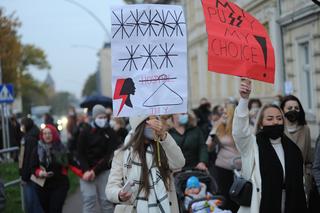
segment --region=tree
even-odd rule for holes
[[[14,17],[14,13],[9,16],[5,16],[2,8],[0,8],[0,56],[3,80],[4,83],[9,83],[17,84],[17,72],[21,56],[21,44],[17,35],[17,28],[21,25],[17,18]]]
[[[14,13],[8,16],[4,15],[4,9],[0,7],[0,57],[3,79],[3,83],[13,83],[15,86],[15,95],[21,94],[23,105],[23,111],[28,114],[31,106],[41,103],[45,104],[49,101],[45,94],[45,86],[33,78],[28,71],[29,71],[30,66],[34,66],[38,69],[50,69],[50,66],[46,58],[44,51],[37,47],[29,44],[23,45],[20,40],[20,36],[16,33],[21,24],[17,18],[16,18]]]
[[[92,95],[97,92],[97,82],[96,80],[97,72],[96,72],[92,74],[88,76],[88,77],[85,83],[84,87],[82,91],[82,96],[88,96]]]
[[[21,71],[22,73],[28,71],[29,67],[31,66],[35,66],[36,68],[41,70],[46,69],[51,69],[51,67],[47,60],[46,59],[46,55],[43,50],[39,48],[34,46],[34,45],[27,44],[22,46],[21,65]]]
[[[50,101],[50,105],[52,106],[52,113],[56,115],[63,115],[67,114],[68,108],[71,105],[75,102],[76,97],[72,94],[68,92],[57,92]]]
[[[49,101],[49,100],[45,91],[46,91],[46,85],[43,84],[34,79],[29,73],[25,73],[23,78],[21,78],[21,88],[25,88],[20,90],[22,91],[21,92],[23,104],[23,110],[24,114],[26,114],[30,113],[30,110],[32,106],[41,105],[47,105]]]

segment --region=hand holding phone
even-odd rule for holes
[[[54,175],[54,172],[50,171],[48,171],[46,177],[50,178],[51,177]]]
[[[122,187],[121,192],[129,192],[130,191],[132,186],[134,185],[132,181],[127,181],[125,185]]]

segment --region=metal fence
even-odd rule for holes
[[[21,180],[20,181],[20,177],[17,177],[17,179],[7,182],[4,185],[5,188],[11,187],[16,185],[20,185],[20,191],[21,203],[22,208],[23,212],[24,210],[23,193],[22,188],[20,184]],[[4,149],[0,149],[0,156],[3,157],[3,161],[7,161],[9,159],[9,155],[10,153],[19,151],[19,147],[15,146],[17,147],[12,147]]]

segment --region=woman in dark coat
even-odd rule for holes
[[[82,177],[81,171],[77,170],[73,167],[69,165],[68,161],[69,163],[66,147],[61,143],[58,131],[56,129],[53,125],[47,123],[40,133],[40,140],[37,146],[34,150],[33,154],[32,167],[33,174],[37,177],[37,184],[38,182],[37,191],[41,205],[45,213],[61,213],[64,202],[66,198],[69,187],[69,182],[67,174],[69,166],[78,176]]]
[[[168,131],[172,136],[182,151],[186,160],[185,168],[196,168],[202,170],[207,170],[208,159],[208,155],[207,146],[205,142],[205,139],[202,132],[200,128],[196,126],[195,117],[191,114],[174,114],[172,120],[173,118],[173,127]]]
[[[34,123],[32,119],[26,117],[21,120],[21,131],[23,134],[20,144],[19,167],[19,171],[21,178],[21,183],[23,190],[23,195],[25,206],[25,213],[41,213],[43,212],[36,192],[36,188],[35,183],[30,180],[31,173],[32,167],[32,161],[29,161],[32,157],[33,150],[37,147],[39,134],[40,130],[38,128]]]
[[[238,149],[241,154],[242,164],[242,176],[246,179],[252,181],[252,188],[251,203],[250,207],[241,206],[238,213],[298,213],[307,212],[306,199],[303,184],[303,158],[300,150],[297,145],[284,134],[284,117],[280,108],[275,105],[267,105],[263,106],[257,120],[256,134],[253,135],[249,126],[249,118],[248,101],[251,91],[251,81],[247,79],[242,79],[239,90],[241,98],[235,112],[233,123],[233,136]]]

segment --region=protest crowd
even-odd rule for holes
[[[298,98],[292,95],[281,97],[281,102],[277,103],[278,97],[268,104],[249,96],[252,90],[250,79],[240,79],[239,98],[227,98],[224,104],[215,105],[205,98],[201,99],[199,106],[185,113],[160,116],[135,116],[127,118],[113,117],[111,108],[107,109],[101,105],[95,105],[90,113],[84,118],[77,117],[76,113],[70,113],[69,119],[75,121],[70,123],[68,130],[68,144],[62,143],[58,131],[54,125],[48,124],[39,130],[31,118],[23,118],[19,124],[21,132],[19,166],[23,189],[26,212],[61,212],[69,189],[68,169],[79,176],[83,208],[83,212],[121,212],[133,211],[140,212],[179,212],[188,211],[194,207],[205,207],[204,201],[213,208],[212,212],[314,212],[319,201],[320,181],[320,146],[312,154],[310,133],[303,108]],[[230,189],[235,182],[235,171],[241,172],[242,177],[251,182],[250,204],[243,204],[231,195]],[[217,202],[208,202],[211,198]],[[200,209],[192,212],[202,212]]]
[[[96,104],[81,118],[73,108],[69,108],[67,131],[67,142],[64,143],[58,130],[49,114],[45,115],[45,124],[39,129],[29,116],[13,123],[14,143],[20,147],[19,154],[11,157],[18,163],[26,213],[61,213],[70,187],[68,172],[72,172],[79,177],[83,213],[122,213],[126,212],[149,213],[207,212],[218,213],[309,213],[320,212],[320,146],[317,141],[313,150],[310,130],[306,118],[306,114],[299,98],[293,95],[277,96],[272,100],[267,101],[251,96],[254,89],[252,81],[257,80],[274,83],[274,58],[267,61],[265,57],[274,57],[274,53],[263,56],[258,54],[255,48],[246,51],[246,46],[230,51],[229,45],[216,39],[211,40],[212,53],[208,52],[208,56],[217,53],[228,58],[227,70],[232,57],[241,60],[246,60],[245,54],[251,55],[249,63],[261,63],[265,73],[256,77],[250,71],[261,68],[257,65],[240,74],[229,72],[228,74],[240,76],[238,92],[234,97],[226,97],[223,103],[203,97],[196,108],[187,107],[187,84],[176,84],[183,92],[175,92],[172,85],[184,76],[172,77],[166,73],[157,78],[129,76],[122,73],[143,70],[148,64],[148,60],[137,67],[134,60],[116,67],[123,71],[114,74],[113,91],[113,108]],[[171,50],[187,39],[182,29],[174,27],[171,33],[176,35],[171,41],[176,44],[157,43],[166,54],[157,56],[169,56]],[[146,111],[164,100],[155,98],[161,88],[167,88],[175,97],[164,96],[168,101],[160,111]],[[113,35],[115,46],[120,45],[116,56],[122,57],[122,50],[130,52],[123,39],[123,30],[117,30]],[[158,71],[163,66],[168,73],[176,59],[164,58],[160,66],[154,65]],[[148,90],[141,92],[142,85],[157,88],[151,97]],[[179,8],[173,12],[162,8],[162,14],[179,16]],[[256,35],[257,42],[268,46],[270,41]],[[131,61],[136,51],[140,51],[141,46],[131,45]],[[126,13],[120,8],[114,10],[114,20],[119,19],[116,15]],[[209,69],[219,69],[223,63],[217,67],[209,60]],[[138,106],[137,101],[138,96],[145,101]],[[210,18],[213,12],[208,10],[205,14]],[[150,58],[150,71],[155,62]],[[121,58],[116,61],[120,63],[128,59]],[[170,36],[163,29],[163,37]],[[182,105],[181,109],[171,105]],[[137,84],[137,77],[143,83]],[[113,27],[123,26],[115,23]],[[229,32],[232,37],[236,31]],[[207,29],[209,34],[213,29]],[[182,46],[181,52],[186,51]],[[129,35],[127,41],[131,42]]]

